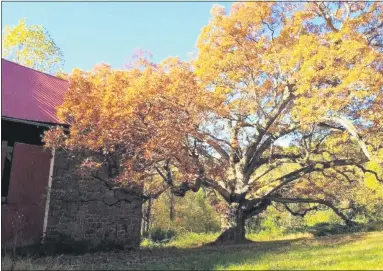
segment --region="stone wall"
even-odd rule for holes
[[[50,251],[60,251],[65,252],[86,251],[120,247],[127,248],[138,247],[140,243],[141,211],[141,201],[139,197],[139,191],[116,189],[100,179],[91,177],[83,178],[77,177],[74,173],[75,162],[62,152],[56,152],[55,158],[54,171],[51,190],[51,197],[47,227],[45,241],[44,241],[46,248]]]

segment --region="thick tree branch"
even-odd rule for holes
[[[295,198],[283,198],[271,196],[270,196],[265,197],[265,198],[275,202],[286,203],[316,203],[324,205],[332,209],[336,215],[337,215],[342,219],[345,221],[346,225],[355,225],[356,223],[346,217],[339,209],[334,206],[331,202],[319,199],[315,199]]]
[[[211,138],[209,138],[209,136],[197,131],[193,131],[191,134],[191,135],[204,142],[208,144],[216,150],[225,160],[229,160],[229,156],[228,154],[221,146],[218,142]]]
[[[373,174],[378,181],[382,183],[383,183],[383,181],[382,177],[379,177],[377,172],[376,172],[372,170],[367,169],[363,166],[359,164],[356,164],[358,165],[354,165],[363,171],[363,173],[369,173]]]
[[[288,134],[289,134],[297,129],[297,127],[292,127],[274,135],[272,135],[265,141],[264,141],[258,149],[254,148],[253,150],[254,146],[249,146],[245,160],[245,169],[244,173],[247,178],[251,176],[254,172],[256,168],[257,168],[265,163],[273,161],[273,160],[277,159],[283,159],[282,157],[277,154],[274,159],[274,154],[272,158],[268,157],[266,160],[261,158],[263,154],[271,145],[274,141]]]
[[[228,202],[230,202],[230,193],[216,182],[215,181],[204,176],[204,170],[202,165],[199,165],[199,169],[198,176],[194,181],[182,181],[179,185],[175,185],[172,175],[170,171],[170,161],[164,167],[166,174],[163,173],[158,167],[154,167],[159,174],[162,178],[164,180],[165,184],[169,186],[173,194],[179,197],[184,197],[186,193],[191,190],[194,192],[196,192],[200,189],[202,185],[213,188]]]
[[[309,173],[311,173],[317,171],[322,171],[325,169],[332,168],[336,166],[340,166],[353,165],[359,164],[357,162],[350,160],[338,159],[340,160],[335,160],[327,162],[314,162],[310,165],[306,167],[301,168],[278,178],[273,182],[278,182],[279,184],[268,192],[267,195],[269,195],[284,186],[300,178]]]
[[[234,166],[234,164],[238,163],[242,155],[242,154],[239,143],[238,137],[239,131],[241,127],[242,120],[240,117],[240,120],[235,123],[236,124],[231,127],[230,128],[230,142],[231,150],[229,155],[230,157],[230,162],[231,166]]]
[[[322,16],[325,20],[327,25],[332,31],[337,32],[339,31],[333,24],[332,20],[330,16],[325,10],[322,5],[324,3],[316,3],[319,9]]]
[[[245,153],[246,159],[245,164],[246,166],[251,164],[251,163],[254,159],[256,155],[257,149],[259,149],[263,152],[260,146],[259,145],[262,141],[263,138],[265,134],[266,135],[269,129],[274,123],[292,99],[292,91],[293,85],[288,84],[284,93],[284,97],[280,105],[276,110],[276,112],[272,111],[270,119],[267,122],[265,126],[260,132],[257,136],[255,141],[251,143],[247,149],[246,154]],[[269,137],[266,141],[270,141],[265,144],[265,142],[263,144],[267,149],[268,145],[269,144],[270,144],[273,138]]]
[[[292,210],[288,205],[287,203],[283,203],[284,206],[287,211],[293,215],[296,216],[304,217],[307,213],[311,211],[315,211],[319,210],[319,207],[317,206],[312,207],[302,210],[301,212]]]
[[[362,150],[364,154],[367,158],[369,160],[371,160],[371,156],[368,150],[366,145],[359,134],[358,133],[355,127],[350,121],[343,117],[332,117],[326,119],[337,123],[338,123],[346,129],[355,139],[358,143]]]
[[[271,200],[265,198],[261,200],[253,200],[248,203],[244,212],[244,216],[246,220],[247,219],[259,214],[267,209],[271,204],[272,203]]]
[[[203,183],[206,185],[204,186],[210,187],[217,191],[227,202],[230,202],[230,193],[224,188],[215,181],[211,179],[207,178],[208,179],[205,179]]]
[[[301,154],[280,154],[276,153],[271,155],[273,156],[269,157],[260,158],[257,164],[257,166],[260,166],[269,163],[271,164],[278,161],[279,160],[288,159],[292,161],[297,160],[295,159],[303,158],[303,155]]]
[[[163,186],[160,190],[154,193],[147,194],[143,194],[143,202],[145,202],[150,199],[156,199],[170,187],[168,186]]]

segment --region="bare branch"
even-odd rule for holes
[[[267,199],[264,199],[260,200],[255,200],[249,201],[244,212],[245,219],[252,217],[259,214],[267,209],[271,204],[272,203],[271,200]]]
[[[225,160],[229,160],[229,156],[228,154],[217,141],[211,138],[208,138],[208,136],[202,133],[197,131],[193,131],[191,134],[191,135],[204,142],[208,144],[216,150]]]
[[[248,150],[247,151],[245,165],[245,175],[247,176],[251,176],[251,175],[257,167],[265,163],[265,162],[266,161],[261,159],[262,154],[265,152],[272,143],[274,141],[296,130],[297,128],[298,127],[293,127],[282,131],[276,135],[269,136],[261,145],[258,149],[257,146],[260,143],[255,142],[255,144],[249,146]],[[279,155],[273,155],[272,160],[275,159],[281,159]]]
[[[383,183],[383,179],[377,175],[379,174],[378,173],[372,170],[367,169],[363,166],[359,164],[354,165],[363,171],[363,173],[369,173],[373,174],[378,181],[382,183]]]
[[[347,218],[339,209],[334,206],[331,202],[319,199],[315,199],[295,198],[283,198],[271,196],[268,196],[265,198],[275,202],[286,203],[316,203],[321,204],[327,206],[333,210],[335,214],[336,214],[345,221],[346,225],[355,225],[356,223]]]
[[[284,206],[287,211],[293,215],[296,216],[304,217],[307,213],[311,211],[315,211],[319,210],[319,207],[317,206],[312,207],[302,210],[304,211],[298,212],[297,212],[293,210],[289,207],[287,203],[283,203]]]
[[[158,167],[154,166],[154,168],[157,172],[162,178],[166,183],[168,183],[168,179],[167,178],[161,171]]]
[[[230,202],[230,193],[224,188],[215,181],[211,179],[208,178],[204,180],[204,184],[209,187],[211,187],[217,191],[227,202]]]
[[[279,182],[279,184],[267,193],[269,195],[282,187],[300,178],[309,173],[320,171],[337,166],[354,165],[358,164],[357,162],[350,160],[346,160],[338,159],[340,160],[335,160],[328,162],[316,162],[306,167],[304,167],[289,173],[275,180],[274,182]]]
[[[316,4],[318,7],[320,11],[321,15],[325,20],[327,25],[332,31],[337,32],[339,31],[333,24],[332,20],[330,16],[325,10],[322,5],[323,3],[318,4],[317,2]]]

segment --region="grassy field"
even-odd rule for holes
[[[107,269],[111,270],[124,269],[143,269],[178,270],[182,269],[195,270],[245,270],[264,269],[335,270],[383,270],[383,232],[372,232],[329,236],[317,238],[305,237],[287,240],[259,241],[251,244],[219,247],[209,246],[192,247],[209,242],[215,235],[208,235],[190,236],[191,242],[186,240],[187,236],[182,237],[184,241],[177,240],[162,247],[145,247],[137,251],[116,252],[88,254],[79,256],[65,255],[33,259],[32,258],[18,259],[13,269],[17,270],[24,269],[57,269],[88,270]],[[10,269],[11,260],[5,256],[2,261],[2,269]],[[253,240],[257,236],[251,236]]]

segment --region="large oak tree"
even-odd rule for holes
[[[234,3],[229,14],[220,6],[213,6],[210,22],[203,28],[197,43],[198,55],[190,64],[172,58],[156,65],[141,57],[126,70],[113,70],[104,64],[87,73],[77,69],[70,77],[70,88],[60,112],[61,118],[70,124],[70,136],[66,136],[61,130],[52,130],[45,137],[48,146],[65,148],[73,152],[89,153],[81,167],[106,182],[135,183],[143,184],[148,193],[145,197],[154,197],[169,188],[175,195],[182,196],[188,191],[198,191],[201,185],[212,191],[213,202],[226,211],[228,227],[218,239],[222,241],[241,241],[245,239],[244,220],[260,213],[272,204],[280,204],[294,215],[302,215],[321,206],[329,207],[348,224],[353,225],[352,215],[358,204],[353,201],[354,191],[361,191],[365,177],[382,183],[383,137],[382,3],[260,3]],[[104,165],[110,170],[107,178],[101,178],[96,171]]]

